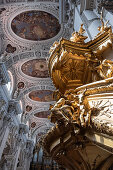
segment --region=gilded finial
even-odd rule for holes
[[[85,29],[83,29],[83,24],[81,24],[79,31],[80,32],[73,32],[72,34],[72,38],[71,36],[70,40],[77,43],[84,43],[84,40],[87,39],[87,36],[83,36],[84,32],[85,34]]]
[[[81,24],[80,28],[78,33],[81,35],[83,35],[85,33],[85,29],[83,29],[83,24]]]
[[[96,35],[98,36],[105,31],[107,31],[109,28],[107,25],[109,21],[107,20],[104,24],[103,17],[103,7],[102,9],[100,17],[101,24],[102,25],[98,27],[99,33]]]

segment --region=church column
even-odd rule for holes
[[[5,145],[9,135],[9,132],[14,133],[15,133],[16,129],[18,129],[18,124],[16,120],[17,119],[18,109],[18,103],[16,101],[12,100],[8,102],[10,103],[9,104],[7,112],[5,116],[4,117],[2,126],[1,131],[1,135],[0,139],[1,137],[0,143],[1,141],[0,146],[0,158],[1,158]]]
[[[25,156],[26,154],[25,159],[25,167],[24,165],[25,170],[28,170],[30,167],[30,163],[32,159],[33,155],[34,142],[31,140],[27,140],[26,147],[26,152]]]
[[[12,140],[13,141],[12,144],[13,146],[11,147],[9,155],[5,155],[5,157],[8,163],[7,164],[8,164],[8,167],[10,167],[11,166],[11,163],[10,162],[12,162],[13,158],[15,157],[15,154],[17,154],[16,156],[16,158],[20,151],[20,148],[15,145],[17,144],[17,141],[15,141],[16,137],[18,136],[18,131],[19,131],[19,122],[18,122],[18,117],[17,116],[20,113],[21,113],[19,109],[19,105],[18,105],[18,102],[14,100],[11,100],[9,101],[9,105],[8,106],[7,112],[6,115],[4,116],[4,119],[3,119],[3,125],[2,125],[2,129],[1,130],[2,133],[1,133],[1,147],[0,148],[1,150],[0,150],[0,156],[2,156],[3,150],[4,150],[6,144],[6,141],[8,140],[9,132],[12,132],[10,133],[10,138],[12,136]],[[15,151],[13,152],[13,150]],[[14,153],[14,152],[16,152],[16,153]],[[14,153],[14,155],[12,153]],[[16,159],[15,160],[16,161]],[[17,160],[18,161],[18,160]],[[14,167],[14,166],[13,167]]]
[[[12,170],[16,170],[17,169],[17,165],[20,152],[21,148],[22,147],[18,146],[16,156],[15,155],[16,158],[14,164],[14,168],[12,168]]]
[[[13,134],[12,137],[11,147],[9,153],[9,154],[5,156],[7,164],[6,162],[6,166],[11,170],[16,170],[17,168],[18,161],[21,150],[22,152],[24,147],[26,143],[26,141],[27,139],[25,134],[28,133],[28,127],[26,125],[22,124],[19,125],[19,130],[15,136]]]
[[[1,97],[3,96],[0,96],[0,135],[1,133],[0,138],[0,158],[1,160],[2,153],[5,146],[6,141],[9,133],[9,129],[8,126],[4,132],[3,124],[3,120],[7,112],[6,111],[6,107],[5,109],[6,104],[5,100]]]
[[[21,150],[19,158],[19,164],[16,170],[28,170],[30,168],[30,164],[33,154],[34,142],[31,140],[27,140],[26,143],[25,148]]]
[[[11,119],[11,114],[8,118],[7,116],[8,112],[7,114],[7,105],[5,100],[4,99],[2,92],[0,92],[0,159],[1,161],[1,157],[6,143],[9,133],[10,129],[9,131],[9,125],[10,125],[12,120]],[[9,77],[4,63],[2,62],[0,62],[0,83],[1,87],[9,82]]]
[[[5,155],[6,162],[5,165],[7,168],[8,169],[12,170],[16,170],[17,165],[18,161],[18,158],[20,153],[21,147],[21,143],[19,135],[18,137],[16,137],[15,141],[14,141],[14,137],[12,141],[15,143],[12,143],[13,146],[11,148],[8,155]]]
[[[1,158],[3,151],[5,147],[5,146],[9,133],[10,129],[9,131],[9,127],[6,127],[6,129],[2,136],[3,136],[3,137],[0,144],[0,161],[1,159]],[[1,137],[0,136],[0,138],[1,138]]]

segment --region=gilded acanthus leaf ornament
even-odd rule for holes
[[[97,72],[99,73],[100,77],[104,79],[109,78],[113,76],[113,61],[109,60],[106,60],[106,59],[101,62],[101,63],[97,68]]]
[[[88,101],[85,95],[86,90],[82,93],[81,97],[78,96],[73,93],[70,93],[70,90],[68,93],[64,94],[64,98],[62,98],[52,107],[51,108],[51,113],[50,118],[52,123],[56,123],[56,126],[62,126],[64,123],[65,127],[68,123],[71,123],[76,126],[81,126],[83,127],[90,126],[90,123],[91,113],[93,109],[91,109],[88,103]]]

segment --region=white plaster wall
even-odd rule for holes
[[[98,28],[100,26],[101,26],[100,20],[94,20],[90,25],[88,28],[89,31],[91,35],[92,39],[99,33]]]
[[[93,11],[89,10],[86,10],[83,12],[86,24],[88,28],[88,30],[90,34],[92,39],[99,33],[98,28],[100,25],[101,27],[101,22],[98,16],[99,15],[95,15],[97,14]]]
[[[83,12],[87,19],[87,20],[91,20],[99,17],[97,17],[97,16],[93,11],[89,10],[86,10]]]
[[[75,8],[75,14],[74,25],[74,29],[75,31],[79,31],[80,26],[82,23],[82,21],[79,13],[78,12],[77,8]]]
[[[108,20],[109,20],[109,24],[113,26],[113,13],[109,12],[106,10],[105,9],[106,16],[105,14],[105,19]]]

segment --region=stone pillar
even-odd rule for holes
[[[3,151],[5,147],[5,146],[9,133],[10,129],[9,131],[9,127],[6,127],[6,129],[3,135],[0,145],[0,161],[1,159],[1,158]],[[0,136],[0,138],[1,138],[1,137]]]
[[[94,11],[89,10],[85,10],[82,15],[83,19],[84,23],[85,21],[85,25],[86,25],[88,30],[90,34],[92,39],[99,33],[98,28],[100,25],[101,27],[101,22],[99,17],[98,19],[98,17],[94,12]]]
[[[8,135],[8,128],[4,128],[6,129],[4,131],[3,125],[3,121],[5,116],[7,112],[6,110],[6,106],[5,103],[6,105],[5,99],[4,101],[1,95],[0,97],[0,159],[1,159],[2,154],[6,140],[6,136]]]
[[[21,147],[20,146],[16,146],[13,151],[13,152],[8,155],[5,155],[6,163],[4,163],[4,167],[8,169],[9,170],[16,170],[17,165],[18,161],[18,159],[20,152]],[[4,168],[4,170],[5,170],[5,169]]]
[[[12,115],[11,115],[7,113],[7,116],[6,114],[3,120],[3,124],[1,129],[0,144],[0,160],[2,155],[2,154],[5,147],[6,142],[8,138],[10,130],[14,127],[14,124],[12,119]]]
[[[21,151],[24,144],[23,142],[23,138],[19,132],[17,135],[13,136],[12,137],[11,147],[8,155],[5,155],[6,163],[7,161],[6,165],[8,169],[12,170],[16,170],[17,168],[18,159],[20,154],[20,150]]]
[[[14,164],[14,168],[11,170],[16,170],[17,169],[17,165],[20,152],[21,148],[20,149],[20,145],[17,150],[16,157]]]
[[[25,166],[25,170],[28,170],[30,167],[30,163],[32,159],[33,155],[34,142],[31,140],[27,140],[26,149],[26,153]]]
[[[3,120],[2,126],[0,130],[1,134],[0,137],[0,160],[2,155],[2,154],[6,144],[7,139],[8,139],[9,133],[10,131],[12,135],[15,135],[15,132],[18,133],[19,125],[17,119],[17,115],[19,111],[17,110],[19,110],[17,106],[19,105],[15,102],[17,101],[11,101],[13,100],[9,101],[9,104],[7,112],[4,117]],[[8,160],[9,162],[9,159]]]
[[[27,140],[26,143],[26,148],[25,146],[24,151],[23,149],[21,153],[20,154],[20,158],[19,156],[20,160],[19,165],[16,170],[29,170],[30,166],[30,163],[32,159],[33,155],[34,142],[31,140]]]

